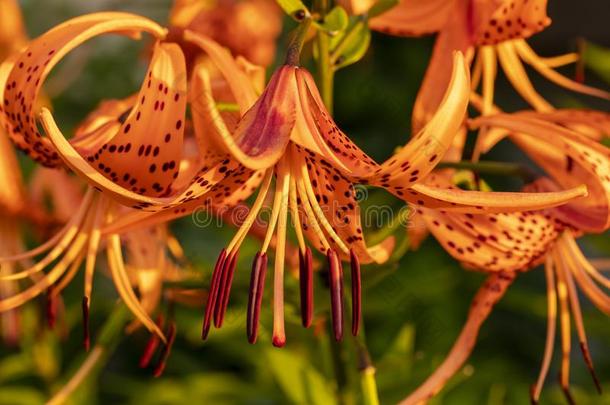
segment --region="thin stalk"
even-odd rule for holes
[[[118,304],[102,327],[97,343],[93,349],[89,352],[82,363],[75,367],[75,371],[66,383],[62,387],[47,403],[47,405],[57,405],[65,403],[74,392],[97,370],[109,359],[110,355],[118,343],[123,334],[124,328],[129,319],[130,312],[124,304]]]

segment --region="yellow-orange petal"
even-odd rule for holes
[[[428,175],[442,158],[453,143],[453,139],[460,133],[468,104],[470,88],[468,69],[461,53],[455,52],[453,58],[453,72],[443,100],[432,118],[423,129],[391,158],[382,164],[379,169],[370,180],[373,184],[382,186],[402,199],[405,195],[404,191],[412,185],[418,183]]]
[[[587,188],[584,184],[570,189],[560,191],[532,193],[522,192],[497,192],[467,191],[459,189],[451,189],[423,184],[416,184],[404,195],[404,200],[416,205],[431,208],[448,210],[458,212],[476,213],[491,212],[511,212],[535,210],[559,206],[580,198],[587,196]]]
[[[434,210],[422,209],[421,215],[430,231],[450,255],[469,267],[484,271],[524,271],[528,270],[537,264],[558,236],[554,221],[548,216],[535,212],[510,213],[506,214],[464,214]]]
[[[460,0],[401,0],[397,5],[384,13],[370,20],[369,25],[371,29],[392,35],[401,36],[419,36],[436,32],[441,30],[448,22],[452,10]],[[351,0],[352,8],[358,11],[356,14],[363,12],[365,7],[358,2]]]
[[[18,0],[2,0],[0,3],[0,61],[4,60],[10,53],[17,50],[25,44],[27,40],[27,37],[22,15]]]
[[[138,93],[121,100],[112,99],[102,101],[95,110],[86,117],[74,131],[74,136],[69,140],[73,147],[86,156],[93,154],[105,144],[109,142],[118,132],[136,103],[138,98]]]
[[[149,69],[146,75],[137,99],[137,103],[131,110],[113,138],[85,156],[90,165],[118,185],[139,194],[151,196],[167,196],[172,194],[172,183],[177,178],[182,151],[186,108],[186,86],[187,78],[184,57],[178,45],[170,43],[158,43],[155,47]]]
[[[242,116],[253,106],[257,99],[257,94],[256,90],[260,85],[260,77],[254,83],[243,68],[243,62],[241,64],[237,60],[233,58],[230,52],[208,37],[201,35],[189,30],[185,30],[183,36],[185,40],[199,47],[209,58],[222,74],[228,85],[238,105]],[[191,90],[191,102],[196,103],[200,92]],[[197,65],[193,73],[194,78],[197,74]]]
[[[315,198],[320,207],[323,214],[337,234],[350,250],[356,254],[362,263],[369,263],[373,262],[382,263],[388,260],[394,245],[394,240],[391,236],[375,246],[367,246],[362,227],[357,191],[352,183],[339,169],[335,168],[322,158],[296,145],[292,154],[293,160],[299,160],[301,165],[305,165],[312,188],[315,194]],[[349,259],[349,255],[343,251],[330,240],[331,245],[345,260]],[[308,227],[305,233],[309,239],[314,228]]]
[[[503,128],[509,131],[511,140],[530,156],[532,160],[545,170],[561,188],[570,188],[582,184],[586,184],[588,191],[588,198],[575,200],[553,211],[563,220],[580,229],[591,232],[600,232],[610,227],[610,152],[607,147],[573,130],[540,119],[534,114],[519,114],[500,114],[488,117],[482,117],[474,121],[479,125]]]
[[[165,30],[151,20],[129,13],[108,12],[90,14],[69,20],[57,26],[30,43],[17,58],[7,79],[3,99],[4,116],[10,125],[9,134],[15,143],[37,161],[49,166],[54,166],[60,164],[60,159],[50,142],[40,134],[36,125],[37,114],[36,103],[42,84],[54,66],[70,51],[84,42],[98,35],[116,33],[135,37],[142,32],[147,32],[159,38],[165,37]]]

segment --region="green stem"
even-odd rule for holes
[[[378,391],[375,376],[376,370],[372,363],[366,344],[365,326],[362,321],[359,335],[353,338],[358,357],[360,381],[362,396],[362,403],[365,405],[379,405]]]
[[[332,115],[333,105],[333,96],[334,70],[331,62],[330,51],[330,38],[328,34],[321,30],[317,31],[316,41],[318,52],[317,66],[318,68],[318,84],[322,98],[330,114]],[[323,19],[327,13],[329,5],[327,0],[315,0],[315,9],[321,17]]]
[[[65,403],[70,396],[97,370],[109,359],[111,353],[115,349],[123,335],[124,327],[128,320],[130,312],[123,303],[117,305],[103,326],[96,345],[77,366],[72,367],[71,376],[58,392],[51,398],[47,404],[56,405]]]
[[[466,170],[471,170],[481,174],[509,176],[517,176],[527,181],[533,180],[536,176],[534,172],[528,168],[519,164],[501,162],[485,161],[475,163],[467,161],[461,161],[459,162],[441,162],[436,167],[440,169],[445,168],[450,168]]]

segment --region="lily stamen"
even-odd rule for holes
[[[335,340],[338,341],[342,340],[343,334],[343,315],[344,311],[343,296],[343,270],[341,262],[335,251],[330,248],[327,253],[327,258],[329,269],[329,283],[331,303],[331,316]]]
[[[312,253],[310,248],[306,247],[304,252],[299,252],[299,273],[300,291],[301,313],[302,323],[303,327],[308,328],[311,326],[313,315],[313,274]]]
[[[255,257],[252,268],[249,294],[247,314],[247,335],[249,343],[253,344],[256,343],[258,332],[258,326],[266,276],[267,266],[267,254],[265,253],[258,252]]]

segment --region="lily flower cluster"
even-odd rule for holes
[[[164,284],[195,277],[211,280],[201,284],[202,338],[222,325],[228,308],[240,249],[249,233],[260,236],[260,248],[252,260],[246,327],[248,342],[257,341],[269,259],[273,259],[273,346],[285,346],[284,297],[286,253],[294,236],[298,258],[302,326],[309,328],[316,315],[313,290],[317,256],[326,261],[332,330],[336,340],[343,339],[346,301],[351,305],[351,334],[360,333],[362,304],[361,264],[388,262],[396,245],[392,236],[370,246],[361,221],[356,186],[384,189],[409,205],[417,217],[452,256],[469,268],[489,272],[489,278],[476,297],[463,330],[444,364],[404,402],[412,405],[433,396],[462,365],[473,346],[479,328],[518,273],[545,263],[549,300],[549,335],[541,375],[531,395],[537,401],[550,361],[555,330],[556,300],[559,296],[562,337],[562,386],[569,397],[570,316],[574,319],[587,365],[593,370],[578,301],[577,286],[604,312],[610,312],[610,299],[600,288],[610,282],[589,264],[574,240],[583,234],[604,232],[610,225],[610,152],[600,141],[610,130],[610,117],[598,111],[557,110],[535,91],[522,66],[524,61],[548,79],[568,89],[608,99],[608,93],[568,79],[552,69],[576,60],[577,54],[541,59],[525,40],[550,24],[544,0],[406,0],[368,20],[370,28],[394,35],[416,36],[437,32],[436,46],[413,111],[413,137],[385,162],[375,162],[335,122],[313,76],[301,63],[302,47],[315,35],[326,35],[321,17],[302,6],[289,10],[298,23],[283,62],[265,83],[265,68],[275,56],[275,41],[280,32],[279,7],[261,0],[221,3],[213,12],[196,2],[176,1],[168,29],[140,15],[118,12],[101,12],[73,18],[30,41],[16,36],[0,69],[0,175],[8,186],[0,191],[3,212],[18,213],[30,221],[64,223],[55,234],[33,250],[22,250],[18,223],[2,214],[0,253],[0,311],[3,323],[15,325],[16,309],[43,293],[49,297],[48,312],[54,317],[60,293],[84,267],[83,318],[85,347],[90,348],[89,314],[95,269],[107,268],[119,296],[135,318],[128,330],[143,326],[153,334],[141,362],[146,367],[161,342],[165,343],[155,373],[161,374],[177,330],[171,314],[163,311],[163,300],[182,301],[193,292]],[[60,126],[43,91],[46,78],[68,53],[90,39],[110,33],[137,39],[146,33],[152,40],[150,60],[139,91],[128,98],[103,100],[70,136]],[[451,162],[462,161],[467,130],[478,131],[473,162],[507,137],[536,162],[546,174],[519,192],[458,188]],[[245,204],[249,212],[204,278],[188,264],[176,239],[169,233],[168,224],[203,207],[215,215]],[[19,168],[9,141],[43,167],[36,191],[55,195],[54,213],[36,215],[36,198],[26,202]],[[535,110],[506,113],[495,105],[494,84],[498,62],[515,88]],[[267,31],[251,30],[239,21],[249,21],[251,7],[257,18],[270,19]],[[367,19],[368,5],[354,2],[344,6]],[[272,207],[269,222],[257,229],[257,218],[268,204]],[[345,298],[343,262],[350,264],[350,295]],[[469,104],[482,112],[479,116],[468,117]],[[18,328],[1,328],[13,340]],[[68,215],[60,215],[61,204],[68,204]],[[107,260],[97,260],[103,250]]]

